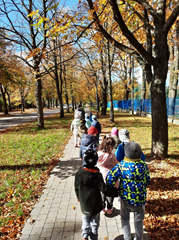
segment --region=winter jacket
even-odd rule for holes
[[[123,200],[130,204],[134,206],[141,206],[145,204],[146,199],[147,189],[146,189],[150,181],[150,178],[148,168],[146,164],[143,160],[139,159],[128,159],[126,156],[124,159],[108,172],[106,179],[106,182],[108,186],[114,186],[116,181],[119,179],[120,180],[119,187],[119,194]]]
[[[106,177],[109,170],[111,170],[117,163],[118,165],[118,162],[114,154],[112,153],[108,154],[108,153],[102,151],[98,151],[98,159],[97,166],[102,174],[104,181],[106,181]]]
[[[76,119],[85,119],[85,113],[83,109],[84,108],[78,108],[75,110],[74,117]]]
[[[79,119],[74,119],[71,124],[71,131],[75,132],[74,133],[74,134],[78,134],[78,130],[79,126],[81,123]]]
[[[113,137],[116,143],[114,147],[112,153],[113,151],[114,155],[118,147],[121,142],[119,138],[115,135],[111,135],[111,137]]]
[[[95,127],[98,131],[97,137],[98,135],[98,138],[101,132],[101,124],[98,122],[100,121],[94,120],[93,121],[91,124],[91,126]]]
[[[97,151],[97,141],[95,136],[86,134],[83,134],[81,138],[81,142],[79,154],[79,157],[83,159],[84,151],[85,151],[90,148],[95,149],[93,150]],[[84,162],[83,160],[83,164],[84,166]]]
[[[81,167],[78,171],[75,176],[75,191],[77,198],[80,202],[81,210],[84,215],[91,216],[98,214],[103,208],[101,196],[102,191],[105,195],[113,197],[117,197],[118,196],[118,192],[117,188],[107,188],[107,187],[103,180],[101,173],[100,173],[98,168],[90,168],[92,169]]]
[[[118,147],[115,153],[115,155],[118,161],[121,162],[124,158],[125,157],[124,146],[127,142],[122,142]],[[145,157],[146,158],[143,152],[142,151],[141,160],[145,161]]]
[[[91,127],[91,122],[89,118],[89,116],[88,116],[85,118],[86,122],[85,124],[87,128]]]
[[[78,132],[78,133],[80,140],[83,134],[87,134],[87,130],[88,130],[84,123],[82,123],[79,125]]]

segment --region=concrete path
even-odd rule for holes
[[[46,186],[38,202],[32,211],[30,217],[23,228],[20,240],[82,240],[81,231],[82,219],[81,221],[82,216],[79,203],[77,201],[74,189],[74,177],[82,162],[78,157],[79,153],[79,148],[74,148],[74,142],[72,137],[66,147],[63,158],[58,163],[51,173]],[[110,216],[101,215],[99,231],[99,240],[123,240],[123,234],[121,226],[120,214],[118,198],[115,198],[114,203],[114,213]],[[144,234],[143,240],[150,240],[146,232]],[[131,214],[132,233],[134,233],[133,218]]]
[[[15,116],[6,117],[0,118],[0,131],[4,129],[6,129],[15,126],[25,123],[35,120],[37,120],[37,113],[35,112],[31,113],[17,114],[16,115],[14,111],[13,114],[13,115],[15,114]],[[61,112],[60,111],[59,109],[49,109],[44,111],[44,117],[47,116],[57,113]]]

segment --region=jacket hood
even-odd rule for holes
[[[140,159],[128,159],[126,156],[123,161],[121,163],[121,169],[123,173],[126,177],[126,178],[136,180],[138,181],[144,179],[146,169],[145,166],[144,161]]]
[[[101,167],[106,167],[107,163],[107,158],[108,160],[109,154],[107,153],[102,151],[98,151],[98,160],[97,165]]]
[[[97,176],[98,178],[98,175],[99,169],[96,167],[90,169],[83,167],[81,167],[79,171],[79,178],[81,178],[81,181],[85,184],[83,185],[87,185],[88,186]]]
[[[88,146],[89,145],[94,141],[95,137],[93,135],[83,134],[81,140],[81,144],[85,146]]]
[[[76,125],[80,125],[81,124],[80,119],[74,119],[74,124]]]

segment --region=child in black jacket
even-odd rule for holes
[[[82,221],[83,221],[82,226],[82,230],[83,240],[87,240],[89,235],[91,240],[98,240],[98,231],[100,219],[100,213],[103,208],[103,206],[100,191],[104,193],[105,195],[113,197],[118,197],[118,192],[116,188],[108,188],[104,182],[102,175],[99,171],[99,169],[95,166],[97,162],[98,158],[97,152],[91,149],[89,149],[84,152],[84,159],[85,165],[79,169],[75,176],[75,190],[77,198],[80,202],[81,210],[83,214]]]

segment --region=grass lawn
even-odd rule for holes
[[[36,202],[41,194],[44,187],[48,179],[50,172],[62,155],[65,147],[71,135],[70,126],[73,114],[65,114],[65,119],[60,119],[59,114],[45,118],[45,129],[41,130],[37,129],[37,122],[34,122],[15,127],[0,133],[0,202],[1,206],[0,211],[0,239],[15,239],[18,233],[21,229],[25,220],[29,215],[33,206]]]
[[[0,239],[17,239],[22,228],[32,209],[42,192],[48,178],[51,170],[62,155],[65,147],[71,135],[70,126],[74,114],[65,114],[65,118],[60,120],[59,115],[55,115],[45,118],[45,130],[38,130],[36,122],[25,124],[0,133],[0,201],[1,205],[0,212]],[[148,189],[148,194],[146,208],[146,213],[144,223],[149,235],[152,240],[157,239],[179,239],[179,145],[179,125],[169,124],[169,157],[166,159],[150,159],[151,139],[151,119],[138,116],[132,116],[131,114],[115,112],[115,124],[109,122],[109,114],[106,116],[100,116],[99,120],[102,126],[102,135],[110,134],[112,127],[116,126],[118,129],[127,128],[130,132],[131,140],[134,140],[140,144],[144,153],[147,157],[146,161],[148,165],[151,177],[151,183]]]

